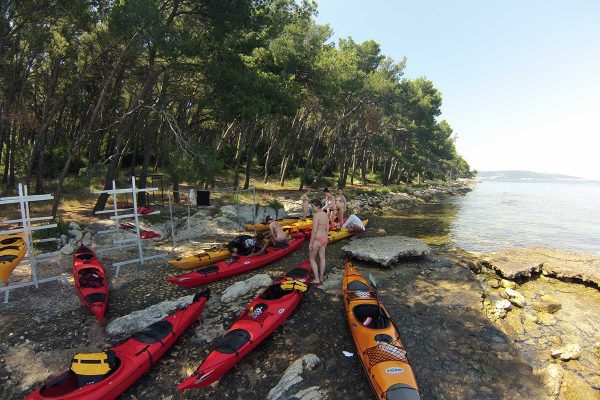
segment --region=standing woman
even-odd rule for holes
[[[344,216],[346,212],[347,205],[347,201],[345,197],[341,188],[339,188],[337,194],[335,198],[337,215],[339,226],[343,225],[344,221]]]
[[[302,206],[303,212],[302,219],[304,220],[308,217],[310,209],[311,209],[309,198],[310,191],[311,191],[310,187],[308,187],[305,193],[299,198],[302,202]]]
[[[311,282],[315,284],[320,284],[323,280],[326,263],[325,252],[328,242],[329,221],[327,215],[321,207],[321,203],[317,198],[311,202],[313,213],[313,225],[311,233],[309,248],[309,259],[312,269],[314,278]],[[318,254],[319,258],[319,269],[316,260]]]
[[[330,192],[328,188],[326,188],[322,191],[325,193],[325,198],[324,205],[322,209],[324,211],[328,214],[329,221],[332,222],[335,217],[335,198]]]

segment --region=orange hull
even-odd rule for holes
[[[346,261],[343,283],[343,294],[346,313],[349,325],[357,351],[364,368],[378,399],[383,400],[419,400],[420,396],[413,370],[406,357],[406,353],[397,329],[383,305],[379,309],[373,288],[358,272],[351,263]]]

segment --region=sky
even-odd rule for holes
[[[407,57],[406,78],[425,76],[441,91],[443,97],[442,118],[449,122],[457,135],[457,149],[473,168],[479,170],[512,170],[516,169],[563,174],[600,180],[600,37],[600,1],[568,0],[490,1],[452,0],[422,1],[379,0],[318,0],[318,22],[330,25],[335,33],[333,40],[349,36],[358,42],[373,39],[379,43],[384,54],[398,60]]]

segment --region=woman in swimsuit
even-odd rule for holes
[[[302,206],[303,212],[302,219],[305,220],[309,214],[310,209],[310,205],[309,196],[311,189],[307,188],[305,193],[299,198],[302,202]]]
[[[287,243],[291,239],[283,230],[281,226],[278,221],[274,220],[270,215],[267,215],[265,222],[269,224],[269,230],[270,236],[274,246],[283,245]]]
[[[326,213],[322,210],[320,200],[313,200],[311,203],[313,211],[313,225],[310,239],[309,252],[309,260],[312,268],[314,279],[310,282],[317,284],[322,283],[326,265],[325,252],[328,242],[329,220]],[[318,268],[316,258],[318,254],[319,258],[319,264],[320,268]]]
[[[343,195],[343,191],[340,187],[338,190],[337,196],[335,197],[338,222],[338,226],[339,226],[343,225],[344,221],[344,216],[346,211],[347,203],[345,196]]]
[[[326,188],[322,191],[325,193],[325,198],[324,205],[322,209],[323,211],[327,212],[329,221],[332,223],[335,217],[335,208],[336,210],[335,202],[335,198],[330,192],[328,188]]]

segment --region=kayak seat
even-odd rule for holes
[[[286,273],[285,276],[296,279],[303,278],[308,278],[310,273],[306,270],[301,268],[294,268]]]
[[[106,302],[106,297],[107,297],[105,293],[92,293],[90,294],[89,294],[84,297],[87,302],[91,304],[97,303],[101,303]]]
[[[289,246],[288,242],[280,242],[274,241],[273,243],[273,247],[279,249],[283,249],[289,247]]]
[[[104,278],[99,275],[100,271],[96,268],[84,268],[79,271],[79,286],[83,288],[98,288],[104,286]]]
[[[211,274],[216,272],[220,269],[215,265],[211,265],[204,267],[197,270],[196,272],[201,273],[205,275]]]
[[[77,254],[76,257],[79,260],[84,261],[88,261],[94,258],[94,254],[90,253],[79,253],[81,254]]]
[[[154,323],[150,325],[138,332],[131,337],[141,342],[151,344],[159,342],[163,340],[168,334],[173,332],[173,328],[171,323],[167,321],[162,320]]]
[[[399,383],[400,384],[395,384],[390,387],[386,392],[386,400],[419,400],[420,397],[416,389],[408,385]]]
[[[293,293],[294,292],[287,290],[283,289],[280,285],[273,285],[269,287],[260,295],[260,299],[265,300],[276,300]]]
[[[221,338],[215,350],[225,354],[231,354],[235,353],[246,343],[250,341],[250,336],[249,332],[243,329],[236,329],[229,332]]]
[[[360,304],[353,307],[353,312],[356,319],[362,323],[364,321],[369,317],[373,320],[368,326],[368,328],[375,329],[384,329],[390,326],[390,322],[389,318],[382,307],[380,311],[379,308],[376,304]]]
[[[351,291],[369,291],[370,289],[368,285],[367,285],[363,282],[359,280],[352,280],[354,281],[350,281],[347,285],[347,289]]]

